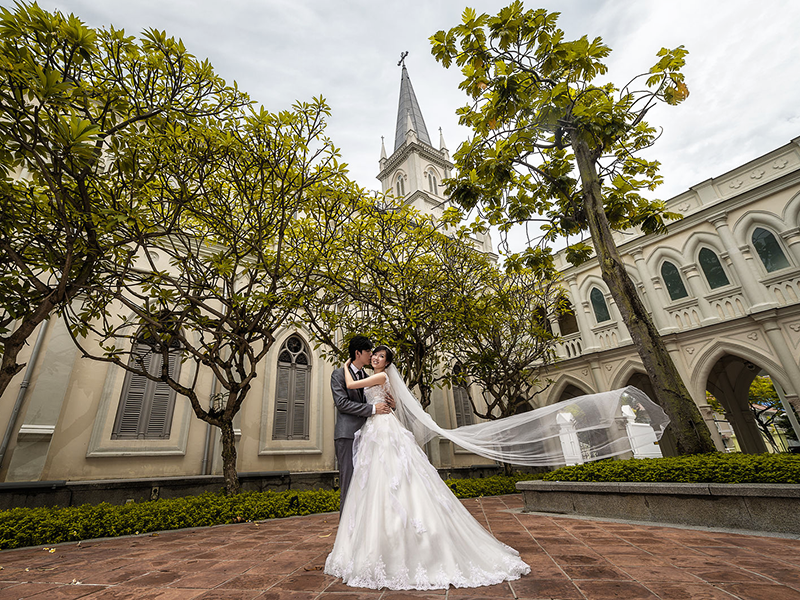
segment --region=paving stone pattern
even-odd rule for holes
[[[463,504],[499,539],[519,550],[533,572],[517,581],[489,587],[422,592],[375,591],[348,587],[321,571],[335,536],[339,513],[310,516],[129,537],[0,552],[0,600],[146,599],[151,600],[289,600],[514,599],[604,600],[608,599],[719,600],[800,600],[800,540],[524,514],[521,495],[464,500]]]

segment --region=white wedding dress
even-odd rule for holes
[[[530,567],[522,561],[517,551],[498,541],[475,520],[442,480],[412,435],[392,413],[371,417],[357,434],[355,442],[353,478],[340,517],[339,526],[333,549],[326,560],[325,573],[341,578],[349,586],[377,589],[420,590],[486,586],[517,578],[530,572]],[[384,401],[391,388],[388,380],[384,385],[365,388],[366,399],[372,404]]]

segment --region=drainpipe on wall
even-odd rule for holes
[[[48,318],[42,323],[31,355],[28,361],[13,410],[9,418],[8,424],[0,448],[0,468],[15,428],[16,421],[27,392],[34,367],[50,322]]]
[[[210,474],[210,465],[211,437],[213,426],[207,422],[207,426],[204,445],[204,451],[201,469],[201,474],[206,475]],[[210,409],[214,407],[215,401],[215,397],[217,393],[218,381],[215,375],[212,375],[212,386],[209,404]]]

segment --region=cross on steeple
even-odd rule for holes
[[[405,52],[401,52],[400,60],[397,65],[398,66],[403,66],[404,68],[404,61],[406,57],[409,53],[408,51],[403,51]]]

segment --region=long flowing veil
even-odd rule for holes
[[[396,416],[422,446],[437,435],[447,439],[464,449],[494,461],[526,466],[565,465],[572,457],[596,460],[634,451],[634,447],[646,447],[660,439],[669,420],[663,410],[641,391],[631,386],[616,390],[577,397],[513,416],[452,429],[444,429],[438,425],[409,390],[395,366],[390,364],[386,371],[396,403]]]

